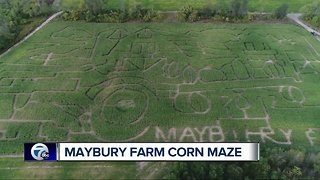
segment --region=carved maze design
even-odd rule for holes
[[[5,153],[14,153],[11,147],[15,147],[17,143],[27,141],[138,141],[146,140],[175,141],[259,141],[280,144],[293,144],[293,133],[298,144],[308,142],[310,146],[319,145],[318,132],[320,125],[318,120],[320,107],[319,97],[320,45],[294,26],[286,25],[249,25],[249,27],[226,25],[137,25],[129,24],[119,25],[101,24],[91,28],[89,24],[54,22],[11,53],[2,58],[0,63],[0,142],[8,148],[0,150]]]

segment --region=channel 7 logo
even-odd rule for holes
[[[27,161],[56,161],[57,159],[57,147],[55,143],[25,143],[24,146],[24,160]]]

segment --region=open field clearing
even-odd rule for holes
[[[261,141],[263,149],[267,145],[276,146],[296,147],[303,146],[312,151],[320,147],[320,75],[320,44],[303,29],[293,25],[277,24],[223,24],[219,25],[203,24],[93,24],[88,23],[55,21],[49,24],[29,39],[0,59],[0,155],[3,159],[0,164],[6,163],[9,156],[23,154],[23,142],[53,141],[94,142],[98,141],[113,142],[215,142]],[[132,164],[132,173],[135,174],[136,164]],[[0,172],[12,170],[0,168]],[[21,167],[16,165],[4,167]]]
[[[213,5],[219,1],[217,0],[177,0],[173,1],[167,0],[109,0],[105,7],[112,9],[120,9],[126,7],[124,6],[134,7],[137,5],[143,5],[143,7],[158,10],[165,10],[163,11],[172,10],[180,10],[184,6],[190,5],[196,8],[202,8],[208,5]],[[272,12],[278,7],[284,3],[287,3],[289,6],[289,11],[294,12],[298,12],[303,5],[309,4],[313,2],[312,0],[289,0],[291,1],[285,0],[249,0],[249,10],[252,11],[268,12]],[[63,0],[62,3],[63,6],[71,6],[78,5],[82,0]],[[229,0],[225,0],[225,4],[229,4],[230,2]],[[74,2],[78,1],[78,3]]]
[[[74,162],[66,163],[46,163],[32,162],[24,163],[21,159],[17,158],[0,158],[0,175],[1,179],[21,179],[22,176],[24,180],[25,179],[80,179],[92,179],[94,176],[94,179],[124,179],[129,177],[134,178],[138,178],[140,174],[138,172],[139,169],[136,163],[96,163],[72,163]]]

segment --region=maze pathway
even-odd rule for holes
[[[319,146],[320,124],[318,119],[320,114],[320,91],[320,44],[301,29],[291,25],[268,24],[244,25],[180,24],[97,24],[65,22],[57,21],[50,24],[18,47],[0,59],[0,143],[8,148],[0,149],[1,154],[15,154],[23,152],[21,148],[17,148],[17,144],[27,141],[173,141],[187,142],[256,141],[278,145],[303,145],[310,147]]]

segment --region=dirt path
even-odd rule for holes
[[[24,157],[24,154],[20,154],[16,155],[0,155],[0,158],[19,158]]]
[[[13,49],[21,44],[28,39],[38,31],[41,29],[50,22],[57,17],[63,13],[63,11],[59,11],[61,12],[58,12],[49,17],[49,18],[38,27],[34,30],[28,35],[19,42],[17,43],[2,54],[1,53],[0,58],[2,57]]]
[[[293,14],[289,14],[286,16],[290,19],[294,21],[305,29],[309,32],[311,32],[309,33],[313,32],[318,36],[320,36],[320,32],[317,31],[300,20],[300,17],[303,15],[300,13],[291,13]],[[317,38],[318,40],[320,39],[318,38]]]

